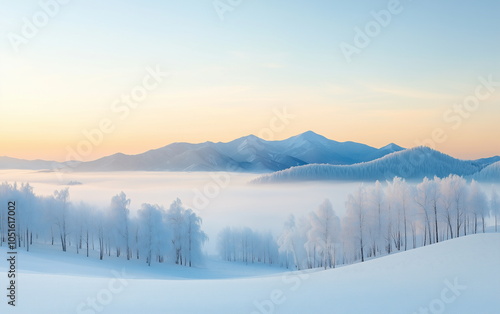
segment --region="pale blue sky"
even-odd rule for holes
[[[221,21],[210,0],[157,1],[80,1],[74,0],[62,6],[59,13],[16,53],[7,40],[10,33],[20,33],[24,17],[30,18],[41,9],[37,1],[0,1],[0,72],[1,155],[10,155],[61,159],[66,146],[79,142],[82,129],[92,128],[103,116],[107,116],[113,99],[130,90],[144,75],[146,67],[158,65],[172,73],[171,79],[154,92],[145,104],[119,126],[104,144],[96,148],[92,158],[118,151],[136,153],[176,141],[228,140],[259,131],[268,125],[274,107],[286,107],[298,115],[296,119],[275,137],[283,138],[312,129],[332,139],[360,141],[377,147],[392,142],[409,147],[438,127],[446,130],[451,138],[437,148],[461,157],[499,154],[500,141],[493,137],[485,142],[484,149],[473,145],[477,137],[487,138],[484,127],[496,128],[491,116],[500,116],[499,93],[495,94],[456,131],[442,120],[443,112],[472,93],[477,85],[479,76],[496,75],[500,81],[500,1],[434,1],[426,0],[400,1],[403,9],[379,35],[348,64],[339,49],[341,42],[353,43],[354,27],[362,28],[373,19],[369,12],[385,9],[389,1],[349,1],[245,0]],[[47,142],[43,151],[30,152],[38,135]],[[5,136],[6,132],[16,133],[16,146]]]

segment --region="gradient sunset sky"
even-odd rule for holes
[[[394,142],[405,147],[415,147],[439,128],[447,139],[435,148],[459,158],[476,158],[500,155],[500,85],[479,103],[477,110],[464,112],[462,116],[448,112],[474,95],[483,77],[500,83],[500,2],[495,0],[467,1],[406,0],[400,2],[401,12],[392,15],[391,20],[351,62],[347,62],[340,48],[341,43],[354,44],[355,27],[363,28],[375,18],[370,13],[386,9],[390,1],[368,0],[352,1],[244,0],[221,20],[211,0],[153,1],[105,0],[67,1],[39,32],[16,51],[11,44],[12,34],[20,34],[26,19],[30,20],[42,10],[38,1],[0,1],[0,156],[34,159],[65,160],[68,147],[75,148],[85,138],[81,132],[97,128],[101,119],[110,119],[116,128],[82,160],[90,160],[118,152],[134,154],[176,142],[229,141],[242,136],[261,133],[275,117],[273,110],[284,109],[295,116],[284,129],[274,133],[274,139],[283,139],[310,130],[338,141],[355,141],[378,147]],[[124,119],[111,109],[113,102],[142,82],[148,68],[157,67],[170,73],[169,77]]]

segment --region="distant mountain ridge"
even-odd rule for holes
[[[293,172],[303,171],[294,168],[309,165],[318,171],[325,171],[329,173],[333,170],[322,165],[336,166],[345,171],[349,168],[351,179],[360,179],[368,176],[352,172],[352,169],[369,170],[372,177],[378,177],[377,171],[388,172],[381,167],[387,167],[386,161],[380,159],[395,153],[410,151],[393,143],[380,148],[375,148],[364,144],[353,142],[338,142],[327,138],[311,131],[309,131],[284,140],[276,141],[267,141],[253,135],[245,136],[229,142],[206,142],[197,144],[185,143],[175,143],[135,155],[129,155],[118,153],[88,162],[68,162],[64,163],[40,160],[31,161],[7,157],[0,157],[0,169],[23,169],[56,171],[60,168],[64,171],[87,172],[127,171],[219,171],[266,173],[281,171],[293,168]],[[468,161],[466,165],[472,165],[474,170],[464,172],[476,173],[499,161],[500,157],[496,156],[475,161]],[[428,162],[452,163],[455,159],[450,157],[443,162],[435,150],[434,156],[436,160],[429,159]],[[401,168],[406,161],[400,160]],[[276,177],[285,175],[277,173]],[[489,178],[495,174],[487,174]],[[364,163],[375,162],[368,165]]]
[[[316,163],[341,164],[353,164],[376,159],[398,150],[405,149],[393,144],[379,149],[358,143],[350,142],[339,142],[328,139],[311,131],[280,141],[267,141],[252,135],[246,136],[226,143],[220,142],[207,142],[198,144],[180,143],[175,143],[137,155],[116,154],[93,161],[82,163],[74,168],[75,171],[229,171],[262,173],[283,170],[291,167]]]
[[[490,177],[499,174],[500,162],[485,167],[479,163],[474,161],[459,160],[435,150],[423,146],[392,153],[373,161],[349,165],[339,165],[313,164],[294,167],[281,171],[259,177],[252,182],[257,183],[268,183],[298,181],[325,180],[337,180],[342,181],[346,180],[363,181],[390,180],[396,176],[411,180],[420,180],[426,177],[432,178],[433,176],[444,177],[454,174],[466,177],[473,176],[486,170],[492,168]],[[500,177],[496,177],[497,181]]]
[[[37,170],[52,169],[55,167],[63,167],[64,163],[57,162],[53,161],[41,160],[27,160],[15,158],[4,156],[0,156],[0,169],[10,169],[33,170]]]

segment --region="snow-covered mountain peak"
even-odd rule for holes
[[[314,143],[321,143],[328,142],[332,141],[323,136],[316,133],[312,131],[307,131],[303,133],[298,135],[291,138],[290,139],[306,141]]]
[[[403,150],[405,150],[406,149],[394,143],[391,143],[385,146],[380,148],[380,150],[392,151],[395,152]]]

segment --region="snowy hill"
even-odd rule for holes
[[[500,161],[500,156],[493,156],[495,157],[485,158],[474,160],[474,162],[482,166],[487,166],[495,163]]]
[[[246,136],[227,143],[218,143],[208,142],[197,144],[177,143],[136,155],[117,154],[89,162],[85,162],[74,168],[75,171],[222,171],[245,172],[272,172],[287,169],[291,167],[316,163],[323,163],[339,165],[347,165],[377,159],[390,153],[405,149],[394,144],[379,149],[362,144],[351,142],[339,142],[328,139],[313,132],[309,131],[302,134],[280,141],[266,141],[253,135]]]
[[[336,165],[314,164],[296,167],[281,171],[271,174],[262,176],[253,181],[256,183],[265,183],[310,180],[351,180],[368,181],[392,179],[395,175],[407,179],[421,179],[425,177],[445,177],[451,174],[466,176],[474,174],[482,169],[479,165],[471,161],[460,160],[426,147],[418,147],[386,155],[379,159],[368,162],[351,165]]]
[[[483,169],[478,173],[473,176],[474,179],[478,181],[491,181],[500,182],[500,161],[497,162],[492,164],[488,166]]]
[[[50,252],[34,248],[34,252],[18,254],[19,268],[18,304],[14,310],[4,302],[0,303],[0,313],[188,313],[311,313],[324,314],[370,313],[374,314],[427,313],[437,312],[444,313],[467,314],[471,313],[496,314],[500,306],[499,291],[500,273],[497,268],[500,257],[500,234],[480,234],[460,238],[421,248],[331,270],[319,270],[307,273],[295,272],[283,273],[268,266],[261,267],[254,265],[210,263],[204,268],[192,269],[155,264],[151,267],[117,261],[92,261],[83,257],[60,253],[56,261]],[[6,263],[0,263],[0,272],[6,274]],[[248,278],[244,275],[246,269],[255,277]],[[0,246],[0,254],[5,256],[6,248]]]

